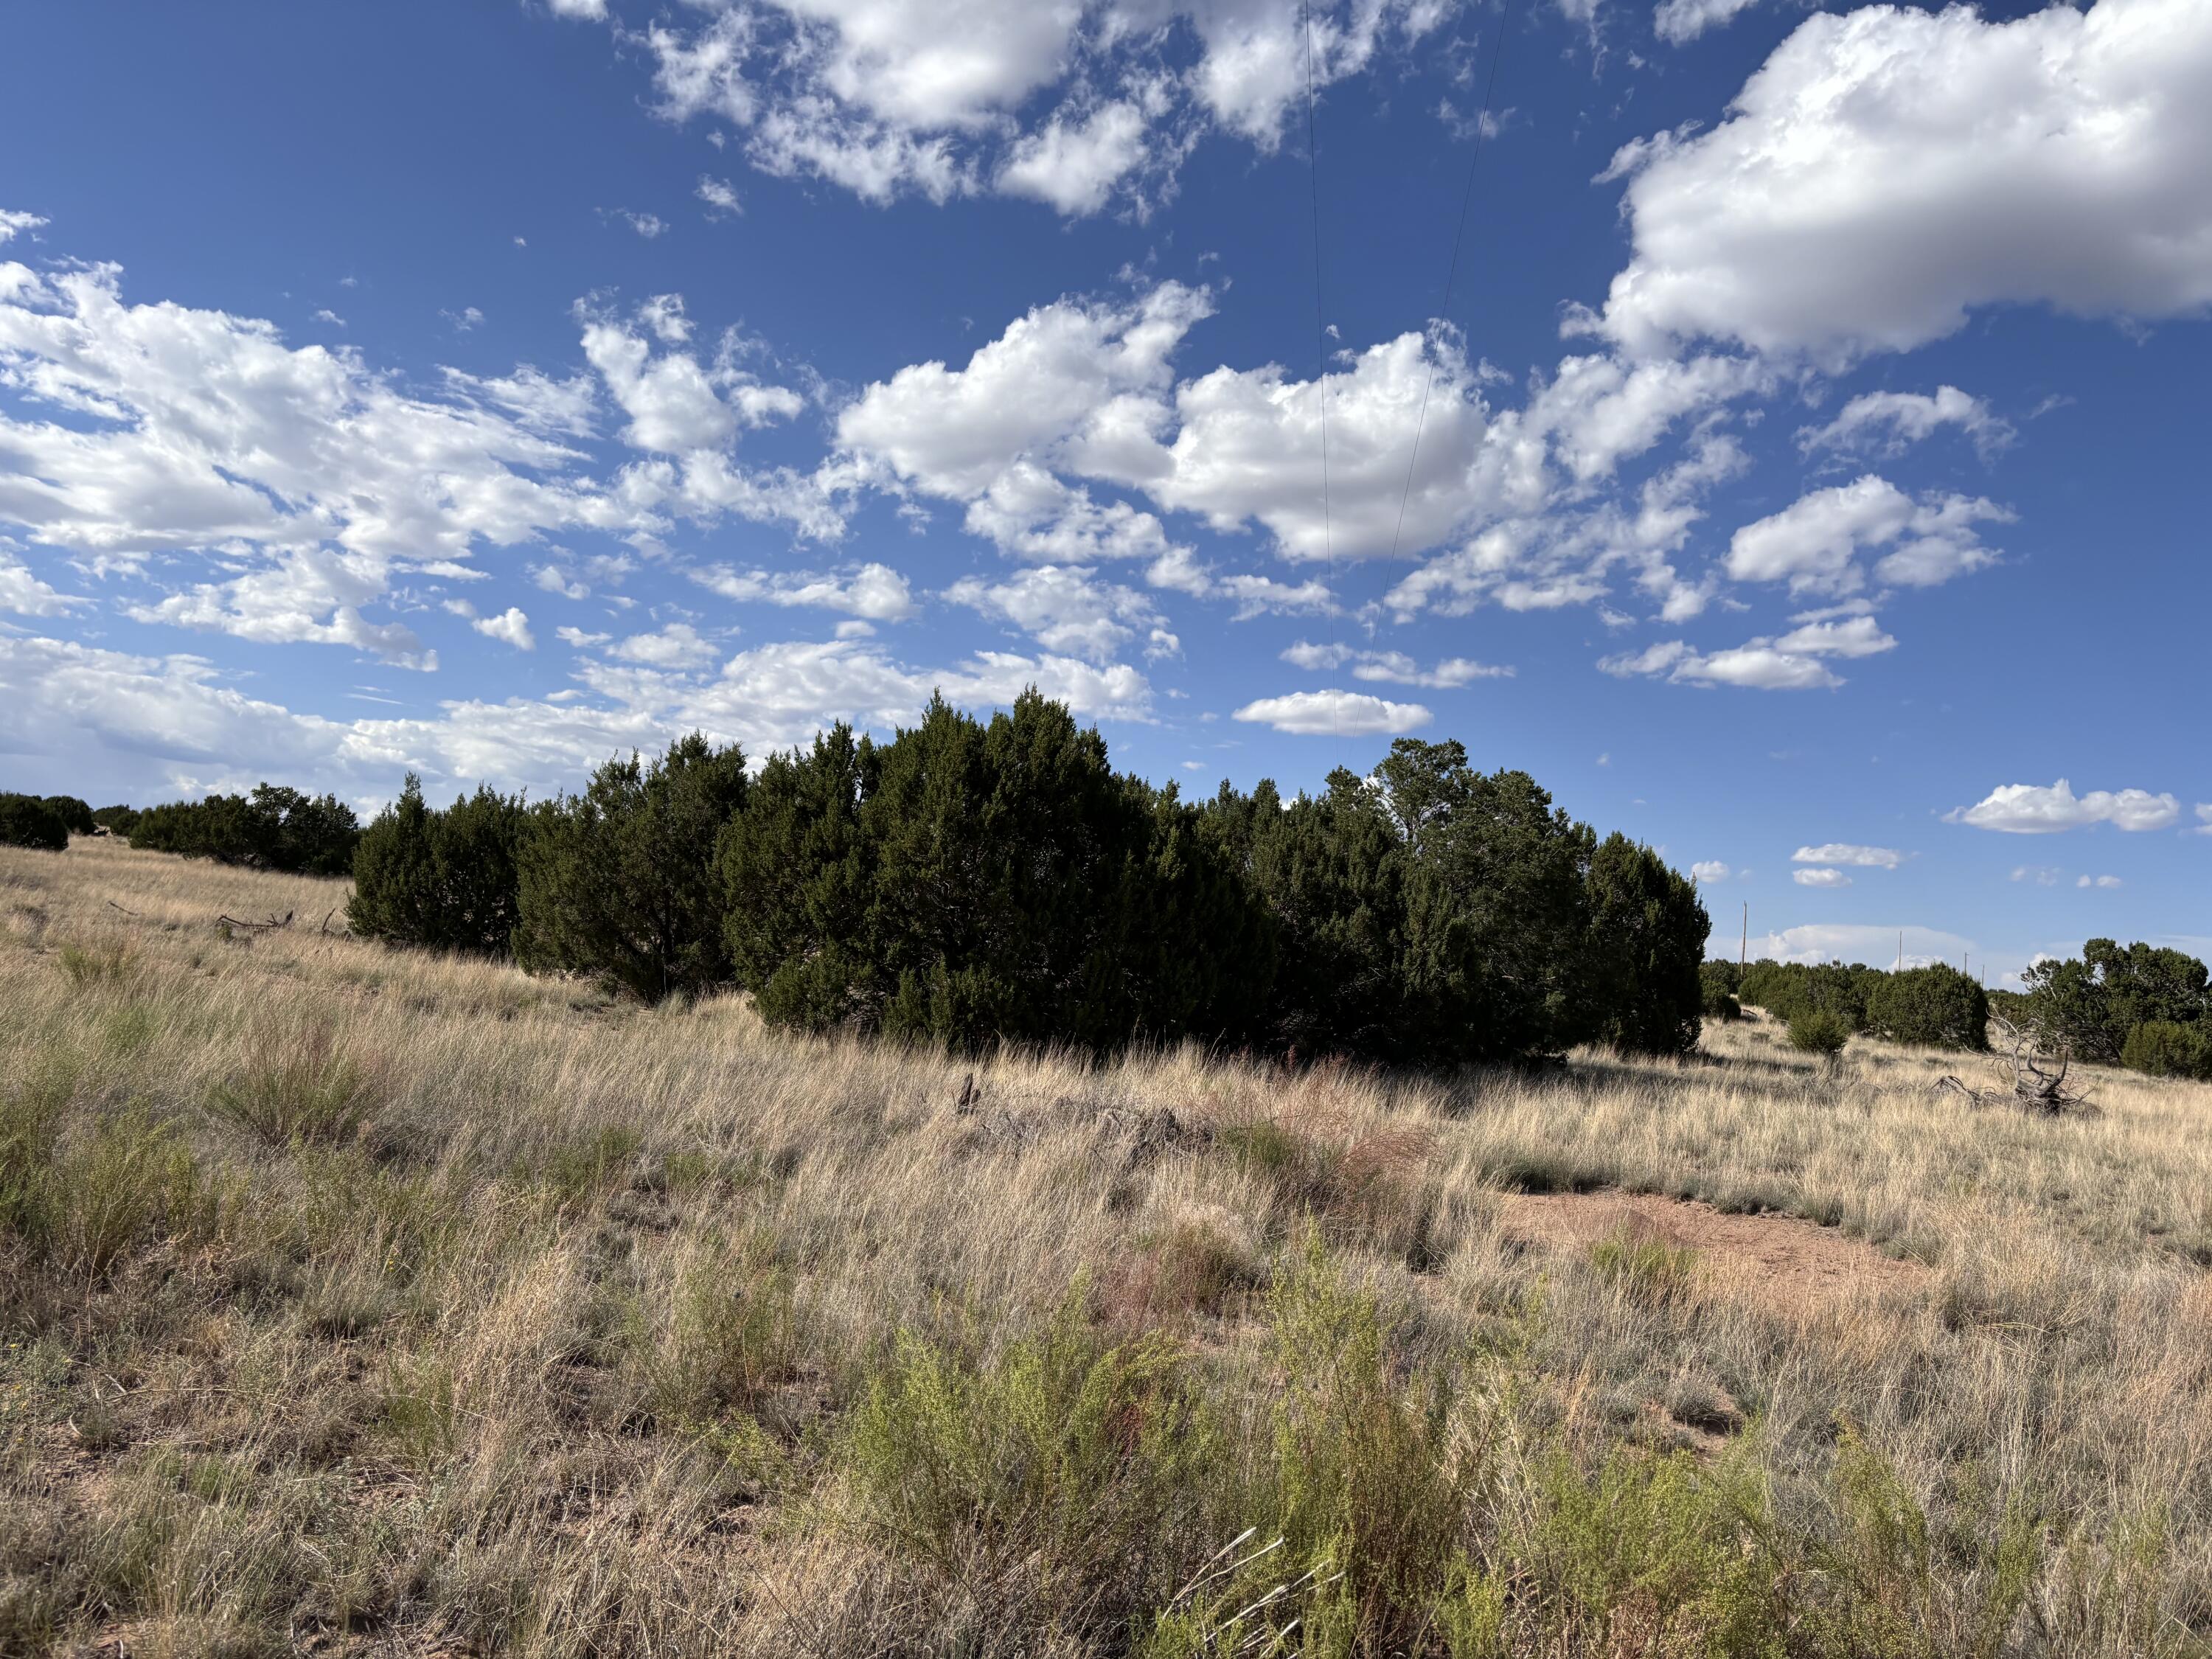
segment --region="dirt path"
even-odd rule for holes
[[[1932,1271],[1921,1263],[1891,1258],[1861,1240],[1810,1221],[1775,1214],[1727,1214],[1705,1203],[1650,1194],[1603,1193],[1521,1194],[1510,1200],[1503,1222],[1508,1236],[1553,1249],[1583,1249],[1601,1240],[1618,1237],[1697,1250],[1702,1266],[1723,1280],[1733,1279],[1777,1297],[1794,1302],[1866,1288],[1916,1289],[1929,1281]]]

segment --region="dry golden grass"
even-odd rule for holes
[[[82,839],[65,854],[0,853],[0,1651],[703,1653],[2203,1653],[2212,1614],[2212,1089],[2100,1074],[2094,1118],[1964,1109],[1930,1091],[1960,1060],[1856,1042],[1833,1076],[1757,1022],[1710,1031],[1706,1052],[1676,1064],[1578,1055],[1566,1073],[1407,1079],[1160,1053],[1099,1068],[1045,1054],[969,1065],[873,1044],[797,1041],[764,1030],[739,998],[648,1011],[495,964],[407,955],[317,929],[343,884],[224,870]],[[1547,1248],[1514,1194],[1607,1189],[1708,1201],[1735,1224]],[[1757,1260],[1815,1224],[1831,1271],[1819,1295]],[[289,929],[226,937],[215,918],[290,912]],[[1248,1525],[1273,1557],[1204,1564]]]

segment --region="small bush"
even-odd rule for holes
[[[137,953],[126,944],[112,943],[95,946],[64,945],[59,951],[59,965],[73,984],[81,987],[94,983],[125,981],[135,974],[137,965]]]
[[[65,850],[70,833],[65,821],[46,800],[22,793],[0,793],[0,844],[47,850]]]
[[[974,1362],[908,1332],[890,1366],[853,1414],[839,1458],[854,1498],[844,1518],[914,1564],[921,1594],[948,1613],[988,1593],[1000,1617],[1015,1605],[1080,1651],[1121,1638],[1144,1609],[1166,1602],[1190,1565],[1191,1540],[1209,1534],[1196,1520],[1218,1490],[1219,1434],[1198,1406],[1184,1364],[1171,1346],[1153,1338],[1109,1346],[1090,1330],[1082,1308],[1088,1291],[1079,1284],[1043,1330],[1008,1344],[994,1359]]]
[[[64,1271],[96,1281],[107,1280],[127,1253],[164,1238],[188,1237],[198,1231],[206,1217],[209,1190],[195,1158],[173,1126],[158,1121],[140,1108],[101,1122],[82,1150],[48,1164],[52,1185],[46,1204],[46,1255]]]
[[[684,1274],[677,1285],[668,1328],[641,1342],[647,1401],[656,1419],[665,1424],[702,1427],[730,1411],[757,1415],[769,1394],[797,1375],[798,1345],[792,1279],[760,1243],[731,1258],[714,1260]]]
[[[1659,1240],[1638,1238],[1621,1234],[1598,1241],[1589,1250],[1590,1261],[1601,1275],[1616,1285],[1632,1299],[1658,1306],[1678,1299],[1695,1280],[1698,1253],[1692,1249],[1672,1247]]]
[[[1788,1029],[1790,1045],[1797,1050],[1833,1059],[1841,1054],[1854,1032],[1850,1020],[1842,1014],[1821,1009],[1811,1009],[1790,1019]]]
[[[2203,1024],[2153,1020],[2138,1024],[2130,1030],[2121,1049],[2120,1060],[2123,1066],[2152,1076],[2212,1081],[2212,1031]]]
[[[295,1039],[265,1039],[261,1054],[242,1074],[210,1088],[206,1103],[211,1115],[244,1130],[270,1148],[279,1149],[301,1143],[335,1144],[357,1139],[374,1100],[369,1079],[358,1062],[338,1051],[328,1030],[315,1027]]]

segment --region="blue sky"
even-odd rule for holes
[[[1120,764],[1196,791],[1371,765],[1395,733],[1460,738],[1479,765],[1525,767],[1575,813],[1695,865],[1729,940],[1747,902],[1755,953],[1969,958],[1993,980],[2100,933],[2212,946],[2203,636],[2211,592],[2200,501],[2212,337],[2212,10],[2192,0],[1818,9],[1785,0],[770,0],[150,8],[89,1],[10,12],[0,137],[0,756],[8,786],[140,802],[271,778],[379,802],[411,767],[434,788],[572,786],[598,758],[697,726],[761,754],[840,717],[887,732],[938,687],[980,708],[1036,683],[1103,726]]]

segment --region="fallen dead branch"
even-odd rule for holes
[[[2063,1043],[2046,1048],[2041,1031],[2034,1025],[2021,1026],[1995,1014],[1990,1019],[2002,1041],[1990,1064],[1997,1087],[1978,1090],[1955,1076],[1946,1075],[1935,1085],[1937,1094],[1960,1096],[1976,1105],[2007,1105],[2045,1115],[2095,1112],[2087,1091],[2069,1083],[2070,1052]]]
[[[222,925],[250,932],[265,932],[288,928],[293,922],[295,913],[289,910],[281,919],[272,915],[264,921],[254,921],[234,917],[226,914],[218,915],[217,921]]]

